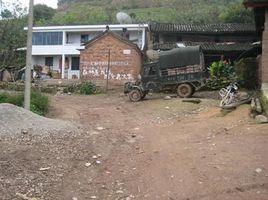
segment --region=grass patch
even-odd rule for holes
[[[48,97],[39,92],[31,92],[31,95],[30,110],[33,112],[39,115],[44,115],[47,113],[49,105],[49,102]],[[24,94],[20,93],[18,94],[0,93],[0,103],[8,103],[21,107],[23,107],[24,103]]]

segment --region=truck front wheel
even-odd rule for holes
[[[140,90],[136,89],[132,90],[131,93],[130,91],[128,95],[130,100],[130,101],[135,102],[137,102],[141,100],[142,99],[142,95]]]
[[[177,89],[177,93],[179,97],[183,98],[187,98],[192,96],[194,92],[193,86],[187,83],[182,83],[184,84],[180,84]]]

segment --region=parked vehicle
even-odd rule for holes
[[[222,99],[220,103],[220,107],[223,107],[230,104],[238,101],[239,100],[238,95],[238,87],[236,83],[232,83],[228,85],[227,88],[222,88],[219,92],[220,95]]]
[[[159,57],[156,61],[143,65],[141,70],[140,79],[136,83],[129,82],[125,84],[124,89],[124,93],[128,95],[130,100],[134,102],[140,101],[142,99],[150,92],[156,92],[168,90],[176,91],[178,96],[183,97],[181,98],[191,97],[195,91],[201,88],[205,83],[205,75],[204,56],[199,46],[195,46],[191,47],[186,47],[173,49],[168,51],[160,52]]]
[[[237,107],[245,103],[250,103],[251,101],[251,100],[250,96],[246,93],[241,93],[239,92],[237,83],[230,83],[226,88],[222,88],[219,92],[220,95],[222,99],[220,103],[220,107],[223,109],[232,109]]]

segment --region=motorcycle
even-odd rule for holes
[[[219,94],[221,97],[220,107],[223,108],[226,106],[230,105],[234,103],[236,103],[240,100],[239,97],[238,91],[238,87],[237,83],[232,83],[228,85],[227,88],[222,88],[219,92]]]

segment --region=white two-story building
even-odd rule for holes
[[[75,25],[71,26],[55,26],[33,27],[32,56],[33,65],[45,66],[49,67],[52,72],[59,75],[58,78],[67,79],[80,78],[79,61],[80,50],[84,48],[84,44],[92,39],[96,36],[101,33],[107,29],[107,25]],[[115,25],[108,25],[110,30],[120,35],[124,35],[126,37],[132,42],[138,45],[138,46],[142,51],[145,47],[146,39],[146,32],[148,28],[148,24],[117,24]]]

